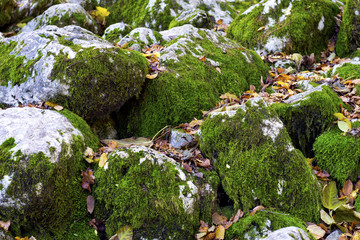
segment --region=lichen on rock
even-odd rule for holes
[[[211,158],[215,168],[219,173],[222,185],[226,193],[234,202],[235,208],[240,208],[246,211],[258,205],[262,205],[266,207],[272,207],[281,211],[289,213],[305,221],[315,221],[319,219],[318,212],[320,208],[320,186],[301,152],[293,147],[285,127],[274,110],[266,106],[264,102],[258,99],[253,99],[246,103],[245,111],[240,108],[232,118],[226,112],[213,117],[207,118],[201,127],[200,150],[207,156]]]
[[[328,41],[334,33],[334,28],[335,24],[334,17],[339,11],[338,5],[328,0],[317,0],[313,1],[307,0],[300,1],[286,0],[274,1],[276,0],[266,0],[254,5],[240,15],[233,21],[228,30],[228,36],[238,41],[245,46],[251,48],[256,48],[260,51],[269,52],[284,52],[291,53],[298,52],[302,54],[320,53],[323,49],[326,49]]]

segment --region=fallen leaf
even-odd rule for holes
[[[4,229],[5,231],[9,231],[8,230],[11,224],[11,221],[9,220],[5,222],[4,222],[0,220],[0,227]]]
[[[349,196],[351,193],[353,189],[353,184],[351,180],[347,180],[344,184],[343,189],[342,187],[342,192],[345,196]]]
[[[347,122],[343,121],[338,121],[337,123],[340,130],[346,133],[347,132],[351,130],[351,128],[349,128],[349,126]]]
[[[94,218],[94,220],[93,218],[90,222],[89,220],[89,225],[93,227],[95,229],[101,232],[105,230],[105,220],[99,220]]]
[[[185,170],[190,173],[192,173],[193,169],[192,168],[188,163],[184,162],[182,162],[182,165]]]
[[[238,209],[238,210],[235,216],[234,215],[234,219],[231,221],[234,223],[236,223],[239,219],[243,217],[244,213],[241,209]]]
[[[198,166],[205,168],[209,167],[211,164],[209,159],[205,159],[205,161],[197,161],[196,164]]]
[[[263,26],[259,28],[258,27],[257,32],[264,30],[266,26]]]
[[[132,240],[133,238],[133,231],[132,227],[127,225],[127,226],[122,227],[117,233],[117,239],[120,240]]]
[[[95,199],[91,196],[93,195],[89,195],[87,198],[87,209],[90,214],[92,214],[94,209]]]
[[[105,139],[101,140],[101,142],[109,146],[109,144],[113,144],[114,141],[116,144],[116,148],[127,148],[134,145],[137,146],[144,146],[148,147],[152,145],[152,141],[147,138],[141,137],[133,137],[131,138],[127,138],[118,140],[110,139]]]
[[[223,19],[219,19],[216,23],[216,24],[220,24],[219,25],[223,23]]]
[[[266,208],[264,206],[260,205],[258,206],[257,206],[251,211],[250,215],[252,216],[258,211],[264,210]]]
[[[326,232],[320,227],[316,225],[309,225],[307,228],[308,231],[312,234],[314,238],[318,239],[322,238],[325,234]]]
[[[200,220],[200,225],[201,225],[199,229],[199,232],[202,233],[204,232],[207,233],[209,228],[208,223],[204,222],[205,221]]]
[[[107,161],[107,153],[102,153],[100,157],[99,166],[99,167],[103,168],[105,165]]]
[[[321,218],[326,224],[330,225],[334,223],[335,223],[334,219],[327,213],[322,209],[321,208],[320,213]]]
[[[55,110],[60,111],[64,109],[62,106],[58,105],[57,104],[54,108]]]
[[[225,233],[225,229],[224,226],[220,225],[218,226],[217,226],[216,230],[215,234],[216,232],[215,240],[223,240],[224,238]]]
[[[82,188],[85,189],[89,190],[89,192],[91,192],[91,188],[90,185],[93,184],[94,184],[95,176],[93,176],[93,171],[89,168],[86,169],[88,170],[80,172],[82,177],[83,177],[82,180]]]
[[[216,225],[225,225],[227,222],[227,218],[225,216],[218,214],[220,213],[215,212],[212,216],[212,223]]]
[[[158,72],[154,73],[156,74],[148,74],[147,73],[146,78],[151,80],[156,78],[158,76]]]
[[[198,58],[200,61],[205,62],[206,60],[205,54],[204,56]]]

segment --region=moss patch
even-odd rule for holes
[[[266,222],[267,220],[271,222],[270,228],[271,232],[285,227],[294,226],[298,227],[302,229],[307,233],[305,222],[297,218],[285,213],[268,211],[261,211],[252,216],[249,215],[240,219],[237,223],[233,224],[226,232],[226,239],[234,239],[236,238],[241,239],[245,239],[246,232],[252,239],[259,236],[251,235],[256,232],[260,232],[262,228],[263,229],[267,229]]]
[[[11,22],[12,14],[14,10],[15,4],[15,2],[11,0],[0,0],[0,29],[5,26]]]
[[[339,57],[344,57],[348,54],[352,52],[356,51],[357,47],[360,46],[360,17],[355,15],[355,11],[360,11],[360,1],[356,0],[347,0],[343,14],[342,23],[340,30],[338,34],[338,39],[336,45],[336,52]]]
[[[179,63],[169,59],[165,64],[167,71],[159,74],[157,78],[147,81],[142,93],[140,99],[135,100],[127,105],[128,112],[122,112],[118,115],[130,116],[124,123],[128,128],[126,135],[146,136],[150,137],[160,129],[167,125],[175,126],[181,123],[190,121],[194,118],[201,118],[202,115],[201,110],[207,110],[214,106],[219,100],[220,95],[227,92],[231,92],[238,95],[249,88],[251,84],[259,88],[261,75],[265,78],[267,72],[267,68],[261,59],[255,52],[247,50],[242,50],[234,48],[226,50],[226,54],[223,53],[223,49],[209,41],[205,35],[203,40],[195,40],[195,43],[202,47],[207,58],[219,63],[222,74],[217,71],[215,67],[208,62],[202,62],[188,52],[183,56],[178,55]],[[196,53],[197,49],[191,49]]]
[[[271,36],[280,38],[287,37],[289,40],[282,50],[286,52],[298,52],[302,54],[320,53],[322,50],[327,48],[328,41],[334,33],[334,29],[335,23],[333,18],[339,11],[338,7],[329,0],[316,0],[290,1],[288,0],[280,2],[277,8],[271,9],[269,13],[263,15],[264,6],[262,5],[255,8],[249,13],[244,15],[240,15],[233,21],[228,30],[228,36],[236,40],[250,48],[262,46],[266,43]],[[290,2],[292,3],[291,14],[282,21],[278,20],[284,15],[283,10],[289,6]],[[324,28],[319,31],[318,26],[324,16]],[[260,27],[268,25],[268,30],[257,31]],[[275,24],[271,25],[268,18],[275,20]]]
[[[284,126],[277,129],[278,133],[273,139],[264,135],[264,120],[276,121],[277,115],[273,109],[266,108],[259,106],[247,107],[246,112],[238,110],[235,116],[231,118],[226,115],[219,115],[212,118],[207,118],[201,127],[201,136],[200,147],[202,152],[212,159],[215,168],[219,173],[223,187],[228,196],[234,201],[235,209],[240,208],[246,211],[260,204],[266,207],[273,207],[282,211],[290,213],[306,221],[317,221],[319,217],[320,203],[320,187],[305,159],[301,152],[295,149],[291,149],[291,141]],[[270,122],[276,126],[280,122]]]
[[[1,206],[0,209],[0,219],[11,219],[12,223],[10,227],[10,232],[15,236],[34,236],[38,239],[67,239],[64,235],[68,227],[74,221],[86,213],[86,200],[87,194],[81,188],[81,181],[80,170],[86,168],[85,163],[82,158],[82,153],[85,148],[83,141],[79,136],[75,136],[70,148],[72,152],[68,153],[68,146],[63,145],[59,162],[55,163],[51,163],[48,158],[41,152],[28,156],[23,155],[20,151],[15,154],[15,158],[11,158],[11,149],[14,145],[14,140],[12,137],[0,145],[0,180],[6,175],[11,177],[11,183],[6,190],[6,194],[11,198],[27,204],[18,208]]]
[[[56,61],[52,74],[52,79],[56,79],[61,81],[70,86],[69,91],[69,96],[59,95],[55,98],[52,101],[72,110],[72,111],[90,121],[98,116],[105,115],[120,108],[127,99],[139,93],[147,72],[148,62],[140,53],[127,51],[120,49],[104,49],[102,50],[89,48],[79,52],[74,59],[69,59],[67,55],[63,54],[56,55]]]
[[[317,91],[310,93],[306,99],[291,104],[279,103],[272,104],[271,107],[276,110],[280,118],[285,125],[295,147],[301,150],[304,155],[308,157],[313,157],[314,155],[312,148],[316,138],[331,126],[335,118],[333,114],[340,111],[340,107],[341,101],[338,97],[328,86],[324,86],[322,91]]]
[[[106,218],[106,231],[109,236],[113,236],[123,225],[131,225],[134,230],[134,239],[141,239],[139,237],[168,239],[169,237],[173,239],[192,239],[199,222],[199,209],[195,209],[193,213],[189,214],[185,213],[184,206],[179,194],[181,186],[185,187],[184,193],[186,191],[187,183],[179,179],[175,165],[169,162],[164,162],[162,165],[158,164],[153,164],[151,160],[146,160],[140,163],[140,159],[144,157],[143,152],[135,153],[131,151],[126,151],[121,153],[130,155],[125,158],[120,157],[120,154],[114,153],[108,158],[108,170],[102,168],[95,171],[96,180],[95,191],[95,196],[97,200],[97,206],[104,206],[105,209],[95,208],[95,214],[102,218]]]
[[[359,163],[360,157],[360,153],[358,150],[360,147],[360,140],[357,138],[349,136],[343,136],[343,132],[336,127],[318,137],[315,142],[314,145],[315,158],[320,168],[329,172],[332,178],[336,180],[341,186],[344,184],[347,179],[352,179],[354,182],[357,178],[357,176],[360,172]]]
[[[335,75],[336,74],[337,74],[344,79],[356,79],[360,78],[360,63],[358,66],[357,64],[345,63],[344,65],[336,69]]]

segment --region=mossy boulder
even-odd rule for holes
[[[338,76],[344,79],[356,79],[360,78],[360,63],[359,59],[354,58],[357,60],[352,60],[351,62],[343,64],[335,69],[333,71],[333,75],[338,74]]]
[[[360,153],[358,150],[360,146],[360,141],[358,138],[348,135],[349,136],[344,136],[342,131],[338,127],[334,127],[334,128],[318,137],[314,144],[315,159],[320,168],[324,170],[328,171],[332,178],[336,180],[341,186],[349,179],[356,181],[357,177],[360,173],[359,161],[360,159]]]
[[[340,32],[339,30],[336,46],[336,52],[338,56],[343,57],[350,53],[356,51],[358,47],[360,47],[360,0],[347,0],[346,3],[342,18],[342,23],[340,27]]]
[[[114,42],[120,40],[132,30],[130,26],[130,25],[123,23],[115,23],[106,28],[102,37],[106,40],[110,42]]]
[[[226,232],[225,238],[228,239],[248,239],[248,240],[264,238],[272,232],[283,228],[292,226],[300,229],[305,232],[304,237],[306,239],[307,233],[305,222],[300,219],[285,213],[265,210],[257,212],[254,216],[249,215],[242,218],[237,222],[232,225]]]
[[[280,118],[285,125],[288,133],[291,138],[295,148],[299,149],[307,157],[313,157],[314,155],[312,150],[315,139],[319,136],[331,126],[333,121],[337,119],[333,115],[341,110],[339,106],[342,102],[337,95],[330,87],[324,84],[301,93],[294,95],[281,103],[275,103],[271,105],[271,108],[275,109]]]
[[[222,185],[226,193],[234,202],[235,209],[240,208],[246,211],[258,205],[262,205],[266,207],[272,207],[281,211],[289,213],[305,221],[317,221],[319,217],[321,188],[305,158],[300,151],[294,148],[286,129],[274,110],[266,106],[262,99],[254,98],[236,111],[221,112],[213,115],[205,120],[201,127],[200,149],[206,156],[210,157],[220,177]]]
[[[210,28],[212,25],[210,17],[207,13],[206,11],[199,9],[191,9],[183,11],[175,18],[175,19],[170,22],[169,27],[170,28],[181,26],[186,24],[190,24],[194,26],[194,27],[203,28]]]
[[[135,0],[113,1],[99,0],[100,5],[108,8],[110,14],[106,21],[110,24],[113,24],[122,21],[135,27],[147,27],[159,31],[168,29],[171,21],[175,19],[177,15],[181,13],[182,11],[198,9],[204,10],[207,14],[214,17],[216,21],[222,19],[225,24],[229,24],[236,16],[237,5],[238,5],[237,1],[210,0],[206,1],[194,1],[172,0],[148,0],[150,1]]]
[[[154,80],[148,80],[140,97],[127,104],[119,114],[119,122],[128,127],[126,135],[151,136],[166,125],[171,125],[175,126],[181,123],[190,121],[194,118],[202,118],[201,110],[207,110],[213,107],[219,100],[220,95],[227,92],[239,94],[248,89],[251,84],[259,88],[261,76],[265,79],[268,69],[260,58],[255,52],[243,48],[234,42],[221,36],[221,34],[207,29],[198,29],[190,25],[182,25],[160,33],[167,43],[162,51],[159,60],[167,70],[160,73]],[[204,62],[199,60],[203,55],[207,58]],[[125,120],[123,116],[128,116]]]
[[[258,48],[259,51],[272,52],[280,51],[281,52],[292,53],[297,52],[303,54],[309,54],[314,53],[319,54],[322,50],[327,48],[328,41],[334,33],[335,25],[334,17],[339,11],[338,5],[329,0],[304,0],[300,1],[286,0],[275,1],[271,0],[267,0],[254,5],[238,16],[229,27],[227,32],[229,37],[235,39],[248,48]]]
[[[205,178],[197,180],[195,176],[182,170],[176,161],[152,149],[144,147],[131,147],[125,150],[118,150],[110,154],[104,168],[99,168],[95,171],[96,181],[94,196],[97,202],[95,210],[95,215],[100,219],[106,219],[106,231],[109,237],[113,235],[124,225],[131,225],[134,230],[134,239],[192,239],[198,226],[201,216],[210,216],[216,195],[216,181],[217,175],[213,176],[204,174]],[[204,201],[204,193],[211,202]]]
[[[0,112],[0,212],[0,219],[4,221],[11,220],[9,232],[14,236],[33,236],[39,239],[74,239],[67,236],[67,231],[72,232],[72,225],[78,219],[86,214],[86,199],[88,194],[81,187],[81,181],[80,170],[86,170],[86,163],[81,156],[87,146],[98,148],[98,139],[91,131],[88,125],[78,116],[64,109],[64,115],[56,111],[25,107],[23,108],[8,108]],[[83,225],[84,230],[91,231],[93,236],[96,236],[90,226]]]
[[[117,110],[130,98],[139,94],[145,80],[145,76],[148,71],[148,62],[140,53],[120,49],[115,47],[110,43],[96,36],[89,31],[74,25],[61,28],[54,26],[46,26],[32,32],[25,32],[10,38],[3,39],[0,43],[0,90],[0,103],[12,106],[47,100],[58,103],[80,115],[88,121]]]
[[[29,32],[48,25],[55,25],[59,27],[63,27],[69,25],[76,25],[88,30],[94,33],[98,33],[98,28],[97,24],[90,14],[88,14],[84,8],[78,4],[72,3],[67,3],[63,4],[59,4],[52,6],[40,15],[26,24],[22,29],[21,32]]]
[[[137,44],[139,49],[136,50],[142,51],[140,50],[143,48],[150,47],[150,45],[154,44],[158,44],[163,40],[161,34],[158,32],[149,28],[141,27],[133,29],[133,30],[128,34],[117,42],[117,44],[122,45],[127,44],[127,48],[133,46],[133,48],[136,43]]]

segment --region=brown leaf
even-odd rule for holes
[[[211,164],[209,159],[205,159],[204,161],[199,161],[195,164],[198,166],[205,168],[209,167]]]
[[[206,60],[205,54],[204,56],[198,58],[200,61],[205,62]]]
[[[208,223],[204,222],[205,221],[200,220],[200,225],[201,225],[199,229],[199,231],[200,233],[205,232],[207,232],[209,228]]]
[[[345,196],[349,196],[351,193],[353,189],[353,182],[352,184],[351,180],[347,180],[344,184],[344,185],[342,189],[342,191]]]
[[[8,231],[9,228],[11,223],[10,219],[6,222],[4,222],[0,220],[0,227],[4,229],[6,231]]]
[[[228,230],[229,226],[230,228],[233,223],[232,221],[228,221],[225,225],[226,226],[224,226],[226,230],[227,228]]]
[[[219,25],[223,23],[223,19],[219,19],[216,23],[216,24],[220,24]]]
[[[91,196],[93,195],[89,195],[87,198],[87,209],[90,214],[92,214],[94,209],[95,199]]]
[[[218,214],[220,213],[215,212],[212,216],[212,223],[216,225],[225,225],[227,222],[227,218],[225,216]]]
[[[89,168],[86,169],[88,170],[80,172],[82,177],[83,177],[82,180],[82,188],[85,189],[89,190],[89,192],[91,192],[91,188],[90,185],[93,184],[94,184],[95,176],[93,176],[93,171]]]
[[[185,170],[190,173],[193,171],[191,166],[187,163],[186,162],[182,162],[182,165]]]
[[[216,232],[210,232],[202,239],[205,240],[213,240],[215,238],[216,234]]]
[[[105,220],[99,220],[94,218],[94,220],[93,218],[90,222],[89,220],[89,225],[93,227],[95,229],[99,231],[104,231],[105,229]]]
[[[257,206],[252,210],[250,214],[251,216],[256,215],[254,214],[258,211],[264,210],[266,208],[264,206],[260,205],[258,206]]]
[[[257,88],[253,85],[250,85],[249,89],[251,90],[249,91],[255,91],[256,89]]]
[[[355,185],[355,190],[358,189],[360,189],[360,179]]]
[[[216,230],[215,234],[216,232],[215,240],[223,240],[224,238],[225,233],[225,229],[224,226],[220,225],[216,227],[218,228]]]
[[[241,209],[238,209],[238,210],[232,221],[234,223],[236,223],[239,219],[243,217],[244,213]]]

